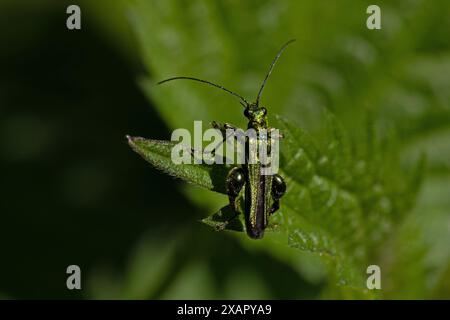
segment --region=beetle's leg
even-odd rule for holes
[[[228,123],[219,123],[215,121],[213,121],[212,120],[211,125],[214,129],[220,130],[221,133],[223,137],[223,140],[217,144],[213,151],[214,152],[216,148],[223,144],[227,139],[234,135],[234,133],[237,129],[238,128],[233,125]],[[228,129],[232,129],[233,131],[233,133],[227,135],[226,130]]]
[[[183,150],[186,152],[188,152],[193,159],[196,159],[196,155],[200,154],[201,156],[202,152],[201,150],[198,150],[192,147],[187,147],[189,146],[182,145]]]
[[[211,124],[212,127],[221,131],[223,135],[225,135],[226,129],[230,129],[237,130],[237,127],[229,123],[219,123],[215,121],[212,121]]]
[[[278,131],[279,132],[278,134],[278,138],[282,139],[283,137],[284,139],[284,134]],[[269,134],[273,134],[271,133],[275,130],[279,130],[275,128],[269,128]]]
[[[274,201],[270,209],[270,214],[272,214],[276,212],[280,207],[280,202],[279,200],[275,200],[274,198]]]
[[[275,174],[272,179],[272,186],[271,195],[274,201],[270,210],[271,215],[279,209],[279,201],[280,199],[284,194],[286,190],[286,185],[283,178],[279,175]]]
[[[183,146],[183,150],[186,152],[188,152],[193,159],[197,159],[197,155],[199,155],[202,157],[202,161],[206,159],[207,156],[211,162],[214,162],[215,154],[215,148],[213,151],[209,152],[204,152],[203,150],[199,150],[195,148],[186,146]],[[217,147],[218,146],[214,147],[217,148]]]
[[[236,214],[239,214],[238,205],[238,197],[240,192],[245,184],[245,174],[243,169],[239,167],[233,167],[228,174],[226,180],[226,188],[229,199],[230,206]]]
[[[219,123],[215,121],[211,121],[211,126],[215,129],[219,130],[221,133],[223,138],[222,141],[218,142],[211,152],[208,153],[208,156],[210,156],[213,158],[215,157],[215,153],[216,149],[229,139],[229,138],[234,136],[234,140],[238,138],[235,136],[235,133],[238,128],[235,126],[231,124],[227,123]],[[228,136],[226,130],[228,129],[232,129],[233,131],[232,133],[228,133]],[[224,157],[225,159],[225,154]]]
[[[186,151],[195,159],[196,155],[200,154],[201,155],[205,156],[210,157],[210,160],[213,161],[215,157],[215,150],[231,137],[234,136],[234,132],[238,129],[234,125],[227,123],[218,123],[212,120],[211,125],[212,127],[218,130],[222,133],[223,139],[224,140],[219,141],[215,147],[213,148],[211,152],[204,153],[200,150],[196,150],[195,148],[185,146],[184,149]],[[234,130],[233,133],[228,133],[230,134],[226,135],[226,129],[230,129]],[[234,138],[237,139],[236,135]]]

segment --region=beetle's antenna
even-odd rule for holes
[[[261,86],[256,99],[256,105],[259,105],[259,100],[261,96],[263,90],[265,86],[267,80],[271,74],[276,63],[279,58],[285,49],[288,45],[295,41],[295,39],[291,39],[283,45],[272,62],[270,66],[269,70],[266,75]]]
[[[174,77],[158,82],[158,85],[161,84],[174,80],[184,79],[196,81],[203,83],[205,83],[223,90],[237,97],[241,100],[241,104],[245,107],[249,104],[247,100],[240,95],[220,85],[204,80],[196,78],[180,76],[181,77]]]

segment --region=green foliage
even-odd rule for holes
[[[371,2],[339,1],[184,1],[168,0],[152,1],[136,0],[131,7],[130,17],[140,48],[140,57],[148,73],[139,80],[143,90],[169,128],[191,128],[193,120],[230,122],[244,128],[245,124],[237,102],[217,90],[186,82],[173,83],[160,87],[154,86],[158,80],[177,75],[195,76],[217,82],[252,99],[272,57],[280,45],[290,38],[297,38],[297,42],[284,53],[267,86],[262,101],[269,111],[269,118],[287,135],[282,144],[282,174],[287,178],[288,190],[279,213],[273,216],[273,232],[258,244],[242,237],[241,246],[263,251],[291,266],[306,278],[327,281],[321,296],[348,298],[368,297],[364,291],[365,268],[371,263],[382,266],[383,298],[448,297],[448,287],[441,281],[448,279],[450,260],[448,221],[450,212],[448,197],[450,174],[450,80],[449,76],[450,44],[446,30],[450,30],[450,5],[448,1],[402,1],[382,3],[382,31],[368,31],[365,27],[365,10]],[[148,141],[148,155],[144,157],[159,168],[217,192],[223,176],[210,176],[211,168],[173,168],[163,163],[166,159]],[[223,207],[226,199],[190,187],[186,195],[195,203],[213,210]],[[203,221],[221,230],[227,207]],[[318,269],[313,256],[319,256],[329,270],[325,279],[307,270]],[[275,242],[287,244],[307,253],[299,256]],[[290,119],[274,119],[276,113]],[[428,156],[426,165],[421,154]]]
[[[205,188],[224,193],[225,189],[223,179],[227,172],[228,165],[209,165],[203,164],[199,165],[193,164],[189,164],[177,165],[172,162],[171,157],[172,148],[177,143],[169,141],[149,140],[138,137],[127,137],[129,145],[146,160],[159,169],[170,175],[175,176],[184,180],[198,185]]]
[[[281,145],[282,157],[282,169],[288,188],[280,210],[273,218],[272,230],[285,236],[289,245],[304,251],[319,255],[330,267],[331,276],[338,284],[363,290],[365,286],[365,266],[379,263],[376,251],[394,229],[401,216],[407,213],[416,195],[423,167],[421,161],[414,173],[402,173],[392,154],[397,150],[387,148],[381,150],[379,141],[372,133],[372,128],[368,128],[368,143],[364,147],[370,146],[370,150],[358,152],[358,148],[350,142],[344,129],[331,114],[326,113],[327,125],[326,143],[322,148],[303,130],[284,119],[278,118],[278,126],[286,136]],[[223,165],[192,165],[187,164],[175,165],[170,158],[171,150],[175,143],[137,138],[129,138],[129,143],[134,150],[157,168],[184,180],[215,191],[224,192],[218,185],[224,185],[227,171],[214,169]],[[240,219],[232,220],[228,226],[226,221],[234,215],[227,206],[202,221],[218,231],[226,229],[242,231],[243,227]],[[396,172],[396,176],[383,181],[383,171]]]

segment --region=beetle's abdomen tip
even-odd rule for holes
[[[248,236],[253,239],[259,239],[263,238],[264,234],[264,230],[258,229],[248,229],[247,232]]]

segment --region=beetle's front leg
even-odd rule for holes
[[[279,209],[279,201],[280,199],[284,194],[286,190],[286,185],[283,178],[279,175],[275,174],[272,179],[272,186],[271,195],[274,201],[270,210],[271,215]]]
[[[211,121],[211,126],[215,129],[219,130],[221,132],[223,139],[216,144],[212,150],[206,155],[212,158],[210,159],[214,159],[216,150],[229,139],[233,137],[235,139],[237,139],[236,133],[238,129],[238,128],[231,124],[227,123],[219,123],[215,121]],[[230,130],[231,128],[232,132],[227,132],[227,130]],[[225,160],[225,154],[224,156],[224,162]]]
[[[274,131],[277,131],[278,133],[278,135],[274,135],[273,138],[278,139],[282,139],[284,138],[284,134],[277,129],[275,128],[269,128],[269,130],[268,130],[271,137],[272,137]]]
[[[227,176],[226,181],[226,187],[227,193],[229,198],[230,206],[235,213],[239,215],[238,204],[238,197],[240,192],[245,184],[245,174],[243,169],[239,167],[234,167],[236,168],[231,169]]]
[[[237,127],[233,126],[232,124],[226,123],[219,123],[215,121],[211,121],[211,126],[215,129],[219,130],[221,132],[223,139],[217,143],[211,151],[203,153],[204,152],[201,150],[197,150],[194,148],[185,146],[183,147],[185,151],[186,151],[195,159],[197,154],[198,155],[202,155],[203,154],[203,157],[208,157],[208,161],[209,161],[213,162],[215,158],[215,153],[217,148],[223,144],[228,139],[234,135],[234,131],[232,134],[227,135],[226,130],[228,129],[237,130]]]
[[[228,129],[237,130],[237,127],[229,123],[219,123],[215,121],[212,121],[211,124],[212,127],[221,131],[223,136],[226,136],[226,130]]]

